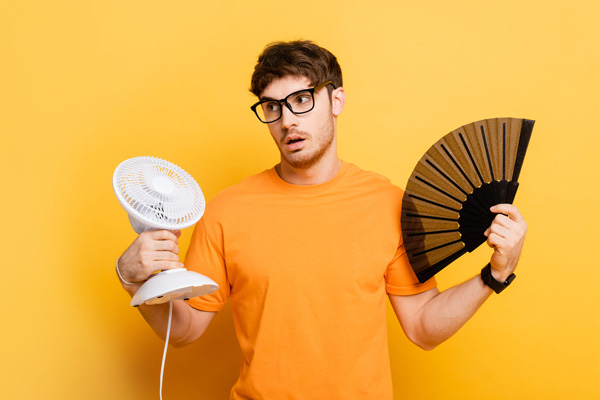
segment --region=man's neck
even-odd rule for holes
[[[315,185],[323,183],[333,179],[338,172],[343,162],[336,155],[335,158],[323,159],[318,162],[314,165],[308,168],[295,168],[283,161],[275,167],[280,178],[289,183],[297,185]]]

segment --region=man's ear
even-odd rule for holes
[[[332,99],[332,113],[334,116],[338,116],[342,111],[344,107],[345,103],[345,92],[343,88],[344,87],[339,87],[335,89],[334,90],[331,95]]]

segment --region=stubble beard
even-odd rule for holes
[[[330,149],[334,140],[333,116],[323,126],[317,138],[305,132],[300,131],[296,131],[296,133],[300,133],[304,138],[311,139],[317,144],[316,149],[310,150],[312,151],[302,149],[291,153],[285,153],[279,148],[281,156],[291,167],[298,169],[307,169],[312,167],[318,163]],[[289,134],[286,131],[281,145],[284,146],[285,137]]]

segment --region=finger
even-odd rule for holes
[[[167,251],[171,252],[175,254],[179,254],[179,248],[176,242],[175,242],[171,240],[160,240],[158,241],[153,241],[152,243],[152,247],[154,251]]]
[[[147,239],[140,241],[139,246],[139,254],[140,256],[153,254],[155,252],[171,252],[175,254],[179,254],[179,249],[178,244],[171,240],[155,240]]]
[[[153,262],[154,261],[179,261],[179,256],[176,254],[172,252],[168,251],[157,251],[152,253]]]
[[[497,235],[503,238],[507,238],[512,236],[512,234],[511,230],[499,224],[492,224],[488,229],[489,232],[487,236],[491,235],[492,233]]]
[[[494,233],[490,233],[487,239],[486,243],[487,243],[489,247],[496,249],[498,248],[502,248],[503,244],[505,243],[506,239]]]
[[[184,266],[181,262],[177,261],[170,261],[162,260],[164,261],[159,261],[155,263],[156,264],[154,265],[158,267],[157,272],[160,271],[181,268]]]
[[[503,236],[507,238],[514,238],[518,240],[522,240],[527,232],[527,225],[524,220],[521,222],[513,221],[508,217],[499,213],[494,219],[490,227],[501,227],[506,230],[496,230],[496,232]]]
[[[143,265],[142,274],[139,275],[146,276],[145,280],[146,278],[152,274],[163,270],[181,268],[183,267],[183,265],[176,256],[171,253],[170,252],[171,256],[167,255],[164,256],[160,255],[156,255],[156,258],[149,262],[145,262]]]
[[[511,204],[498,204],[491,207],[490,209],[493,213],[497,213],[506,214],[512,220],[518,222],[524,222],[524,219],[517,207]]]
[[[516,228],[519,224],[515,221],[512,220],[507,216],[503,214],[497,214],[494,218],[491,225],[490,226],[494,225],[498,225],[506,228],[507,229],[516,229]]]
[[[147,231],[139,235],[144,235],[149,238],[153,240],[172,240],[176,242],[178,242],[178,238],[180,234],[179,232],[179,235],[177,235],[171,231],[165,230],[155,230],[151,231]]]

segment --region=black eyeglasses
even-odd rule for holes
[[[310,112],[314,107],[314,92],[329,84],[333,85],[332,81],[328,81],[313,88],[303,89],[292,93],[280,100],[268,99],[262,100],[251,106],[251,110],[255,113],[259,120],[264,123],[271,123],[280,119],[283,113],[282,104],[285,104],[290,111],[296,115]]]

